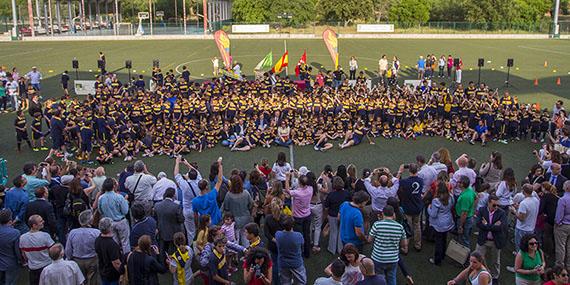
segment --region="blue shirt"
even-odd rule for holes
[[[417,63],[419,69],[425,69],[425,59],[419,59]]]
[[[372,276],[365,276],[363,280],[357,282],[356,285],[386,285],[386,281],[384,275],[376,275]]]
[[[304,265],[303,261],[302,252],[302,248],[305,241],[301,233],[292,231],[293,232],[285,231],[276,231],[275,236],[278,252],[278,263],[279,269],[286,268],[298,268]]]
[[[417,215],[421,213],[424,204],[422,198],[423,184],[423,180],[417,176],[412,176],[400,180],[400,188],[399,193],[400,204],[403,209],[405,214],[410,215]]]
[[[28,181],[24,187],[24,190],[28,193],[29,201],[33,201],[36,200],[35,194],[35,190],[40,187],[45,186],[47,187],[50,183],[50,182],[44,179],[37,178],[36,176],[32,176],[23,174],[22,176]]]
[[[16,269],[19,267],[18,263],[20,255],[19,246],[19,242],[20,232],[12,227],[7,225],[0,225],[0,240],[2,241],[0,244],[0,271],[6,271]]]
[[[485,126],[477,125],[475,128],[475,129],[478,134],[482,134],[486,132],[487,132],[488,128],[489,127]]]
[[[27,205],[29,201],[28,195],[23,188],[13,188],[6,192],[5,197],[5,207],[11,210],[14,217],[16,221],[20,221],[26,223],[26,221],[24,221],[24,217]]]
[[[151,237],[151,241],[153,245],[157,245],[156,238],[157,223],[155,219],[151,217],[147,217],[142,220],[134,224],[131,229],[130,236],[130,243],[131,247],[137,246],[139,238],[144,235],[148,235]]]
[[[216,201],[218,191],[214,187],[214,189],[204,195],[199,196],[192,199],[192,207],[194,212],[201,216],[202,215],[206,214],[210,215],[211,219],[211,224],[216,225],[220,223],[221,219],[221,213]]]
[[[114,192],[107,192],[100,196],[98,203],[98,207],[101,212],[102,217],[106,217],[110,218],[114,221],[119,221],[125,218],[125,216],[128,212],[128,203],[126,199],[122,196]]]
[[[362,233],[364,233],[363,218],[362,214],[360,209],[351,205],[350,202],[345,202],[341,204],[339,213],[340,215],[340,232],[341,240],[344,244],[349,243],[356,245],[362,245],[363,241],[357,236],[355,232],[355,228],[360,228]]]

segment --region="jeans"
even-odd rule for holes
[[[447,233],[449,232],[439,232],[435,230],[434,231],[435,250],[434,255],[434,263],[439,266],[445,257],[446,250],[447,246]]]
[[[113,235],[113,239],[121,246],[124,254],[126,254],[130,252],[131,251],[129,238],[130,234],[130,228],[126,219],[124,219],[117,221],[113,221],[112,226]]]
[[[43,268],[38,269],[32,270],[30,268],[29,273],[29,284],[32,285],[39,285],[40,277],[43,270]]]
[[[465,246],[470,248],[470,240],[472,232],[473,224],[473,217],[467,217],[465,221],[465,223],[463,227],[463,234],[462,234],[458,236],[459,242]],[[459,216],[457,219],[457,225],[461,225]]]
[[[294,230],[298,232],[302,233],[304,240],[305,240],[303,248],[303,254],[305,258],[309,258],[310,256],[311,248],[310,237],[311,215],[309,215],[309,216],[301,218],[294,217],[295,222],[294,229]]]
[[[11,99],[11,105],[14,110],[15,111],[19,109],[19,99],[17,94],[15,95],[10,95]]]
[[[19,274],[19,269],[20,268],[16,267],[15,268],[7,271],[0,271],[0,284],[3,285],[16,285],[18,280]]]
[[[119,285],[119,281],[118,280],[114,281],[106,281],[102,280],[101,283],[101,285]]]
[[[281,139],[275,139],[275,143],[280,146],[287,147],[292,144],[292,140],[290,139],[286,141],[282,141]]]
[[[280,278],[278,278],[279,274],[279,270],[278,255],[277,251],[273,252],[270,252],[272,261],[272,271],[273,275],[272,282],[273,285],[281,285]]]
[[[184,210],[183,212],[184,220],[184,224],[186,231],[187,235],[188,243],[191,246],[195,237],[196,229],[194,218],[194,212],[190,210]]]
[[[349,80],[355,80],[356,78],[356,69],[352,70],[353,69],[349,70]]]
[[[398,263],[397,262],[391,263],[382,263],[375,261],[374,260],[375,270],[376,274],[385,275],[386,285],[397,285],[397,267]]]
[[[306,270],[304,266],[301,266],[297,268],[280,268],[280,271],[279,278],[281,282],[281,285],[287,285],[291,284],[296,285],[303,285],[307,284],[307,277]]]
[[[521,239],[526,235],[535,233],[532,231],[524,231],[519,229],[515,227],[515,250],[518,251],[520,250],[520,247],[519,247]]]
[[[316,247],[319,247],[320,236],[321,234],[321,230],[323,222],[323,206],[320,202],[319,204],[310,204],[311,215],[312,217],[310,227],[312,245]]]
[[[7,110],[7,104],[8,100],[7,95],[0,97],[0,109],[5,110]]]
[[[60,243],[65,246],[66,242],[66,234],[68,233],[67,226],[67,219],[65,216],[61,215],[62,216],[57,217],[56,224],[56,231],[57,237]]]
[[[335,255],[340,253],[343,247],[342,242],[340,237],[339,220],[337,217],[328,216],[329,232],[329,240],[327,249],[331,254]]]

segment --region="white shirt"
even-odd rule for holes
[[[317,279],[316,278],[314,285],[342,285],[344,284],[340,281],[336,281],[331,277],[321,277]]]
[[[424,193],[430,189],[431,185],[437,178],[438,173],[439,173],[435,168],[430,165],[424,164],[426,165],[423,165],[418,173],[418,177],[422,179],[423,181],[423,189],[422,193]]]
[[[383,58],[379,60],[379,69],[382,70],[387,70],[388,64],[388,60]]]
[[[539,205],[540,203],[538,198],[532,196],[530,197],[525,197],[525,199],[521,201],[517,213],[526,213],[526,218],[522,221],[517,218],[516,224],[516,228],[523,231],[531,232],[535,230],[535,227],[539,209]]]
[[[127,178],[125,182],[125,188],[129,190],[129,192],[133,194],[136,201],[149,201],[153,199],[153,186],[157,181],[156,177],[149,174],[139,173],[135,173]],[[135,187],[137,181],[142,174],[142,176],[136,188]]]
[[[432,163],[431,166],[432,167],[435,169],[438,174],[443,171],[447,173],[448,170],[446,165],[440,162],[434,162],[436,163]]]
[[[501,181],[498,186],[497,189],[496,194],[499,199],[498,203],[502,206],[508,206],[512,205],[513,201],[512,200],[512,194],[514,189],[509,189],[505,181]]]
[[[350,60],[349,63],[350,70],[354,70],[358,69],[358,65],[356,60]]]
[[[153,193],[153,200],[156,201],[162,201],[166,189],[171,188],[177,189],[176,184],[171,180],[165,177],[157,181],[154,185],[152,189]],[[176,196],[175,198],[172,200],[176,200]]]
[[[282,166],[281,166],[276,163],[273,164],[272,170],[275,174],[276,179],[280,181],[285,181],[286,179],[286,173],[291,171],[292,168],[291,167],[289,163],[286,163]]]
[[[17,81],[13,80],[12,81],[8,81],[6,85],[7,94],[9,95],[13,95],[14,96],[18,95],[18,90],[19,86]]]
[[[364,181],[364,184],[368,192],[371,196],[371,206],[374,211],[383,211],[383,208],[386,206],[388,198],[397,196],[397,192],[399,188],[399,179],[392,177],[392,183],[393,183],[392,187],[386,187],[380,186],[376,187],[371,184],[371,179],[367,177]]]
[[[77,263],[73,261],[69,261],[61,259],[53,261],[53,263],[44,268],[41,273],[40,278],[39,284],[42,285],[79,285],[83,283],[85,279]]]
[[[453,194],[454,196],[458,196],[460,195],[462,190],[459,188],[457,184],[461,176],[466,176],[469,178],[470,182],[470,186],[474,185],[476,179],[476,175],[475,171],[471,169],[466,167],[461,167],[463,168],[459,168],[456,172],[455,171],[451,179],[451,183],[454,188],[453,189]]]

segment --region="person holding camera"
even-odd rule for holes
[[[252,285],[268,285],[272,284],[272,261],[267,250],[261,247],[255,247],[249,251],[243,265],[243,276],[245,284]]]

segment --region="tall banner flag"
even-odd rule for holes
[[[326,29],[323,33],[323,39],[332,59],[335,70],[338,69],[338,59],[339,55],[338,50],[338,39],[337,35],[334,31],[330,29]]]
[[[270,52],[258,63],[254,70],[263,70],[269,68],[273,65],[272,56],[272,52]]]
[[[284,68],[288,66],[288,51],[286,51],[280,59],[275,65],[272,70],[273,73],[278,74],[282,72]]]
[[[215,41],[220,53],[226,68],[231,68],[230,44],[230,41],[228,36],[223,30],[219,30],[215,32],[214,37]]]
[[[307,62],[306,49],[300,59],[295,68],[295,73],[298,78],[300,74],[300,67],[302,64],[306,64]]]

